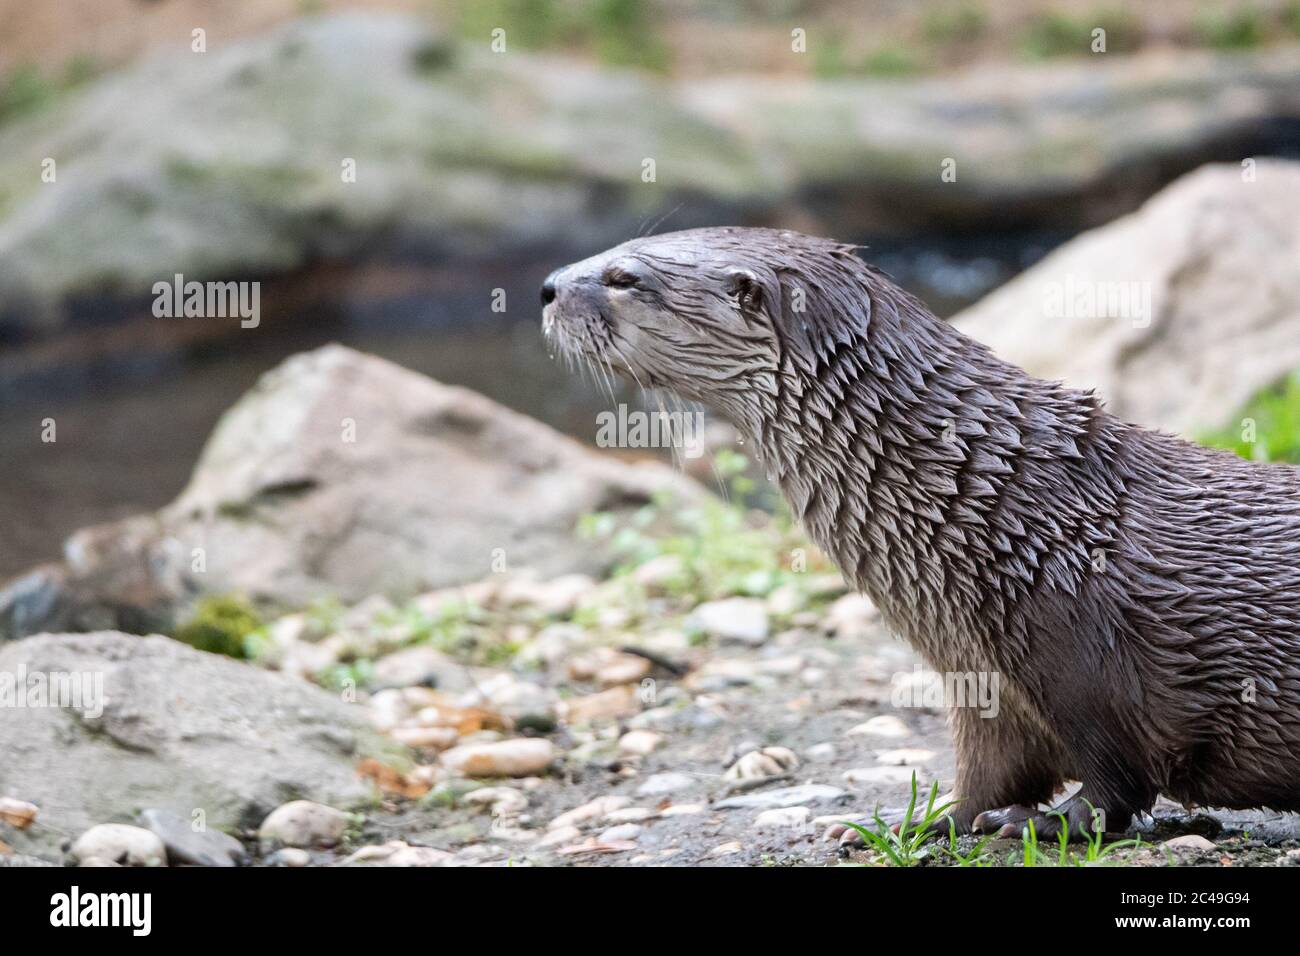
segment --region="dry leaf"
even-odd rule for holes
[[[0,798],[0,820],[20,830],[26,829],[37,817],[39,810],[37,806],[28,802],[7,798]]]
[[[411,799],[417,799],[428,793],[431,788],[431,784],[400,772],[374,758],[365,758],[358,767],[358,772],[363,778],[372,779],[383,793],[399,795]]]

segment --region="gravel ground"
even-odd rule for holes
[[[394,769],[384,795],[339,846],[310,853],[312,863],[405,863],[401,845],[439,850],[425,861],[446,865],[692,866],[884,864],[879,853],[843,850],[824,834],[831,822],[904,808],[914,773],[923,794],[937,781],[941,794],[952,785],[955,758],[941,709],[899,705],[898,688],[914,681],[920,665],[908,647],[890,637],[868,602],[823,581],[805,589],[825,597],[806,605],[777,590],[766,599],[734,598],[696,608],[661,631],[643,614],[637,631],[581,628],[569,622],[531,631],[506,667],[465,667],[425,650],[380,659],[374,674],[406,674],[367,701],[379,724],[409,743],[434,724],[463,723],[419,752],[415,767]],[[1128,835],[1146,845],[1114,848],[1103,860],[1126,865],[1300,865],[1300,823],[1295,816],[1264,813],[1192,813],[1164,801]],[[459,749],[482,747],[486,755],[524,734],[551,744],[541,768],[515,776],[488,776],[480,763],[466,776],[446,771]],[[987,863],[1023,864],[1024,846],[1015,838],[985,844]],[[533,605],[554,607],[554,592],[591,593],[581,582],[539,584],[526,593]],[[950,856],[922,852],[918,864],[950,865]],[[467,728],[460,706],[479,705]],[[968,854],[979,841],[966,836],[957,847]],[[492,727],[498,713],[512,728]]]

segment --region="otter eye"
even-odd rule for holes
[[[606,272],[603,278],[604,284],[611,287],[626,289],[638,287],[640,282],[638,277],[626,271],[617,269],[613,269]]]

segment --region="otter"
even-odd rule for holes
[[[543,330],[558,351],[713,407],[744,435],[813,540],[936,672],[998,674],[1000,698],[995,718],[948,702],[957,763],[953,806],[942,828],[1013,835],[1032,822],[1040,837],[1124,831],[1162,793],[1187,805],[1300,811],[1300,467],[1252,462],[1121,421],[1107,412],[1095,393],[1032,377],[941,320],[860,257],[856,246],[781,230],[731,227],[699,229],[640,238],[553,272],[542,287]],[[1081,786],[1053,810],[1043,810],[1070,780]]]

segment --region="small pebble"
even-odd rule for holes
[[[639,796],[655,796],[674,792],[695,787],[698,779],[684,773],[676,772],[666,772],[653,775],[647,778],[636,791]]]
[[[799,766],[799,760],[795,753],[787,748],[774,746],[748,752],[734,762],[724,775],[727,780],[754,779],[779,776],[793,770]]]
[[[924,765],[934,760],[937,756],[934,751],[920,748],[902,748],[900,749],[886,750],[878,752],[877,757],[878,763],[886,765]]]
[[[438,761],[446,770],[470,777],[525,777],[543,772],[555,757],[554,748],[550,740],[535,738],[517,738],[496,742],[460,745],[442,753]]]
[[[734,597],[716,601],[706,602],[697,606],[687,618],[685,626],[688,631],[698,631],[725,642],[734,642],[755,647],[765,642],[769,635],[769,624],[768,613],[763,601],[752,598]]]
[[[1188,834],[1164,841],[1161,845],[1172,850],[1201,851],[1212,851],[1216,849],[1216,844],[1199,834]]]
[[[488,807],[491,814],[496,817],[509,817],[516,816],[528,808],[528,797],[519,790],[509,787],[484,787],[469,792],[463,797],[464,802],[471,805]]]
[[[653,752],[663,741],[663,735],[650,730],[630,730],[619,739],[618,748],[622,753],[634,756],[646,756]]]
[[[556,830],[603,818],[610,813],[631,805],[631,798],[619,795],[606,795],[595,799],[559,815],[548,824],[548,829]]]
[[[844,772],[843,779],[852,784],[858,785],[867,784],[910,784],[914,772],[909,768],[897,766],[879,766],[867,768],[854,768]]]
[[[551,830],[536,843],[539,847],[546,847],[571,843],[581,838],[581,832],[576,826],[566,825]]]
[[[139,866],[166,866],[167,855],[164,843],[156,834],[144,828],[122,824],[101,824],[92,827],[83,833],[74,843],[69,852],[74,863],[81,864],[94,860],[116,865]]]
[[[641,824],[633,823],[626,823],[611,827],[601,832],[599,838],[602,843],[611,844],[636,840],[644,828]]]
[[[311,861],[310,854],[305,850],[299,848],[285,847],[268,856],[265,862],[270,866],[292,868],[300,868],[308,866]]]
[[[278,844],[289,847],[328,847],[337,844],[342,838],[351,823],[350,815],[334,808],[310,801],[300,800],[284,804],[270,813],[259,828],[258,837],[265,844]]]
[[[801,806],[765,810],[757,815],[754,822],[755,827],[762,828],[792,828],[802,826],[808,822],[810,815],[809,808]]]
[[[889,738],[900,738],[909,736],[911,732],[905,723],[900,719],[892,715],[879,715],[853,727],[847,731],[847,735],[865,735]]]
[[[657,811],[651,808],[634,806],[614,810],[604,816],[603,821],[611,823],[635,823],[650,819],[657,815]]]

